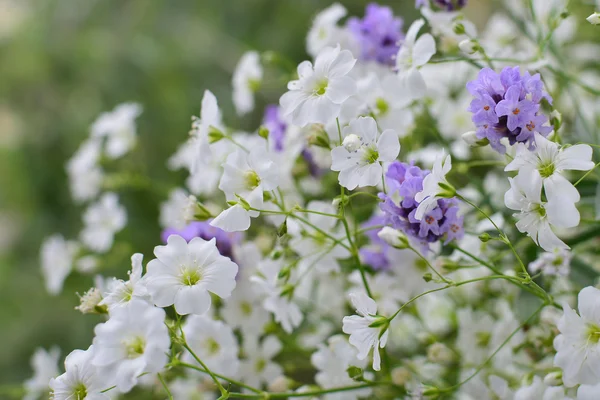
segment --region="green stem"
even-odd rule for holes
[[[261,399],[289,398],[292,397],[305,397],[318,396],[326,394],[357,390],[375,386],[372,382],[367,384],[360,385],[341,387],[328,389],[318,390],[306,392],[293,392],[271,393],[265,392],[262,394],[255,394],[233,393],[235,392],[230,393],[230,398],[238,398]],[[390,384],[388,383],[380,383],[383,384]]]
[[[574,186],[576,186],[582,181],[589,175],[599,166],[600,166],[600,162],[598,163],[596,163],[593,168],[586,172],[579,180],[574,183]]]
[[[204,368],[205,372],[209,374],[215,383],[222,395],[226,395],[228,393],[226,389],[225,389],[217,378],[216,376],[206,365],[194,352],[188,345],[185,341],[185,337],[183,337],[184,342],[183,346],[202,367]],[[182,331],[182,336],[183,334],[183,329]]]
[[[225,376],[215,373],[212,374],[219,378],[227,381],[234,385],[247,389],[256,393],[263,393],[261,390],[245,384],[241,382]],[[198,371],[209,375],[209,371],[198,367],[194,365],[182,362],[178,360],[174,366],[180,366]]]
[[[426,257],[421,254],[421,253],[411,246],[408,246],[408,249],[412,250],[412,251],[425,261],[428,266],[444,283],[448,284],[452,284],[452,281],[451,281],[447,279],[442,275],[437,270],[430,262]]]
[[[172,394],[169,389],[161,374],[159,372],[157,375],[160,381],[168,396],[169,400],[173,400],[173,398]]]

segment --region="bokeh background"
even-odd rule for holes
[[[158,204],[166,198],[165,184],[175,186],[183,182],[184,176],[166,170],[165,161],[186,138],[190,127],[190,115],[197,115],[204,89],[210,89],[216,95],[229,124],[243,130],[254,130],[260,122],[262,105],[276,101],[284,89],[282,81],[269,84],[258,99],[257,112],[241,119],[234,114],[231,99],[231,75],[239,57],[248,49],[277,51],[296,63],[306,58],[304,40],[313,15],[332,3],[317,0],[0,0],[0,386],[7,389],[30,376],[29,360],[36,346],[60,345],[63,356],[75,348],[87,348],[91,341],[93,326],[100,321],[97,317],[81,314],[73,308],[79,303],[75,292],[83,293],[93,284],[92,278],[79,275],[68,277],[62,296],[50,297],[45,291],[39,268],[39,246],[44,237],[57,231],[68,238],[76,238],[81,227],[81,208],[74,205],[70,198],[64,165],[88,134],[90,125],[99,114],[126,100],[143,104],[144,112],[138,120],[139,145],[134,152],[121,161],[152,178],[151,187],[121,191],[121,198],[128,210],[129,227],[116,237],[126,239],[130,247],[114,249],[102,262],[103,274],[124,277],[132,252],[143,252],[149,260],[153,246],[159,243]],[[472,0],[466,11],[470,18],[481,26],[494,5],[489,0]],[[380,1],[390,6],[409,24],[417,17],[413,0]],[[351,15],[363,16],[366,0],[343,0]],[[0,398],[7,394],[0,389]]]

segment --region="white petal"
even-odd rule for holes
[[[249,229],[251,223],[249,214],[241,205],[236,205],[229,208],[220,213],[215,219],[210,222],[210,224],[227,232],[245,231]]]
[[[424,34],[417,40],[414,46],[413,51],[413,67],[419,67],[425,65],[431,58],[436,52],[436,47],[434,38],[429,34]]]
[[[580,219],[580,215],[573,201],[567,197],[559,196],[555,195],[554,197],[550,198],[545,207],[549,222],[553,225],[564,228],[571,228],[579,225]]]
[[[343,76],[339,77],[330,79],[325,95],[330,99],[333,103],[340,104],[347,100],[350,96],[355,95],[357,91],[356,82],[351,78],[347,76]]]
[[[362,292],[353,292],[349,294],[349,296],[352,303],[358,313],[363,316],[374,315],[377,313],[377,305],[375,301],[369,297],[366,293]]]
[[[400,144],[397,133],[393,130],[389,129],[384,131],[378,141],[377,146],[379,154],[379,161],[390,162],[396,159],[400,151]]]
[[[570,146],[559,153],[556,168],[562,170],[578,170],[585,171],[594,167],[594,163],[591,161],[593,152],[591,146],[584,144],[577,144],[579,145]]]
[[[177,313],[181,315],[194,314],[201,315],[207,312],[211,305],[211,298],[209,293],[205,290],[196,286],[182,286],[175,297],[174,306]]]

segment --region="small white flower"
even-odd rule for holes
[[[259,343],[257,335],[244,335],[244,351],[246,358],[240,361],[239,376],[242,381],[253,387],[260,387],[264,384],[268,384],[284,373],[283,368],[271,360],[281,351],[283,347],[281,343],[275,336],[271,335],[267,336]]]
[[[385,226],[377,233],[378,237],[391,246],[398,248],[405,247],[408,243],[406,235],[402,232],[396,229],[392,228],[388,226]]]
[[[116,107],[113,111],[101,114],[99,118],[93,124],[91,130],[92,137],[107,137],[106,154],[112,158],[118,158],[122,156],[132,149],[136,143],[136,130],[135,119],[142,113],[142,107],[136,103],[124,103]]]
[[[240,116],[246,114],[254,109],[254,94],[260,86],[263,78],[263,70],[260,61],[260,55],[255,51],[249,51],[243,55],[237,65],[233,75],[233,101],[237,112]]]
[[[236,285],[235,277],[238,271],[238,266],[228,258],[221,256],[216,246],[214,238],[208,241],[198,237],[194,238],[188,243],[180,235],[171,235],[167,240],[167,246],[155,246],[154,253],[157,258],[150,261],[147,265],[147,272],[145,276],[147,290],[155,305],[162,307],[174,306],[177,313],[182,315],[189,314],[205,314],[211,306],[211,297],[209,292],[213,293],[222,298],[228,298]]]
[[[536,132],[535,137],[535,150],[531,151],[525,144],[518,143],[515,158],[505,167],[505,171],[519,171],[519,174],[527,173],[537,175],[541,177],[546,194],[549,199],[556,196],[565,197],[574,203],[580,200],[579,192],[563,175],[563,170],[575,170],[586,171],[594,167],[592,160],[592,149],[589,145],[581,144],[561,148],[558,144],[551,141]]]
[[[418,19],[410,27],[396,57],[396,65],[399,77],[409,94],[414,98],[420,98],[424,96],[426,91],[426,84],[419,70],[421,66],[425,65],[436,52],[436,47],[434,38],[429,34],[425,34],[417,39],[418,33],[425,23],[423,19]]]
[[[314,66],[310,61],[304,61],[298,65],[298,80],[288,82],[288,91],[280,99],[283,115],[290,118],[293,124],[302,127],[310,123],[327,123],[339,116],[342,104],[351,96],[355,94],[357,90],[355,81],[347,75],[352,69],[356,61],[351,52],[347,50],[340,50],[339,44],[337,47],[325,47],[316,58]]]
[[[195,147],[195,155],[192,159],[192,166],[191,171],[200,173],[206,164],[210,164],[214,156],[212,146],[209,142],[208,138],[208,134],[211,126],[223,131],[224,129],[221,112],[218,105],[217,100],[213,93],[207,90],[204,93],[201,103],[200,119],[193,119],[191,134],[196,142]]]
[[[554,364],[563,370],[563,383],[568,387],[580,384],[594,385],[600,382],[600,290],[590,286],[580,291],[578,297],[578,303],[579,315],[565,303],[563,307],[564,314],[558,322],[557,327],[561,334],[554,339],[554,347],[557,352],[554,359]]]
[[[160,223],[163,228],[168,228],[183,229],[191,222],[195,220],[195,212],[197,208],[197,197],[190,195],[184,190],[176,187],[170,194],[168,200],[161,204],[160,215]]]
[[[118,196],[114,193],[105,193],[97,202],[89,206],[83,215],[84,227],[80,235],[81,241],[90,249],[99,253],[103,253],[109,250],[112,246],[115,233],[119,232],[126,226],[127,220],[127,216],[125,208],[120,204]]]
[[[465,39],[459,43],[459,47],[462,52],[468,55],[471,55],[477,52],[479,47],[478,42],[472,39]]]
[[[345,137],[343,145],[335,148],[331,151],[332,161],[331,170],[340,171],[339,178],[339,184],[351,190],[357,187],[376,186],[382,179],[382,162],[391,162],[396,159],[400,151],[400,144],[396,132],[390,129],[386,130],[380,135],[375,120],[370,117],[359,117],[344,128],[343,133]],[[352,152],[349,147],[356,148]]]
[[[207,366],[213,372],[230,376],[235,375],[239,367],[238,352],[238,344],[232,329],[221,321],[215,321],[205,316],[191,315],[187,319],[183,327],[183,331],[185,335],[186,343],[194,352]],[[185,352],[182,358],[183,361],[191,364],[198,365],[197,362],[189,352]]]
[[[566,249],[556,249],[552,252],[545,252],[542,254],[534,261],[529,264],[529,269],[532,274],[536,274],[540,272],[545,275],[553,275],[568,276],[570,269],[570,264],[572,257],[572,253]]]
[[[199,372],[195,373],[191,371],[188,371],[188,376],[184,377],[180,377],[175,379],[169,383],[169,388],[175,400],[217,400],[217,396],[214,390],[214,384],[208,375],[206,375]]]
[[[328,46],[333,46],[340,42],[343,30],[337,24],[339,20],[348,14],[346,8],[339,3],[335,3],[323,10],[314,18],[313,23],[307,35],[307,51],[311,56],[316,57],[322,49]]]
[[[436,158],[432,171],[423,179],[423,190],[415,195],[415,200],[419,203],[415,215],[416,220],[421,220],[424,216],[436,207],[437,207],[437,200],[449,196],[448,190],[443,187],[451,187],[447,181],[446,176],[452,168],[450,155],[444,156],[444,152],[440,157]]]
[[[72,400],[76,399],[95,400],[107,400],[111,397],[106,393],[101,392],[114,386],[114,381],[109,380],[99,374],[98,368],[92,364],[92,359],[96,353],[93,345],[86,350],[74,350],[65,358],[65,373],[57,377],[50,380],[49,384],[51,391],[50,399],[55,400]]]
[[[34,374],[30,379],[26,380],[24,384],[26,393],[22,400],[37,400],[43,395],[47,395],[49,388],[48,384],[51,378],[53,378],[59,374],[58,362],[60,354],[60,350],[56,345],[48,351],[42,348],[37,348],[31,359],[31,364]]]
[[[55,295],[59,294],[62,290],[64,281],[71,271],[73,266],[73,259],[78,247],[76,243],[71,241],[66,241],[62,235],[58,234],[54,234],[44,240],[41,247],[40,256],[42,273],[44,278],[46,289],[50,294]]]
[[[238,280],[238,284],[230,297],[224,300],[224,304],[221,310],[221,316],[226,323],[234,329],[239,328],[246,334],[258,334],[262,333],[265,326],[270,320],[270,315],[261,305],[261,299],[251,286],[247,280]]]
[[[74,308],[79,311],[83,314],[90,314],[105,313],[107,309],[100,304],[103,300],[102,291],[96,287],[92,287],[81,296],[80,296],[80,305]]]
[[[374,300],[369,297],[363,292],[349,294],[352,303],[359,315],[347,316],[343,318],[343,332],[350,335],[349,342],[358,349],[357,359],[364,360],[373,348],[373,368],[376,372],[380,370],[381,357],[379,352],[379,348],[384,348],[387,342],[389,331],[389,321],[384,317],[377,315],[377,305]]]
[[[273,190],[279,185],[279,173],[268,152],[259,146],[255,146],[249,153],[239,149],[228,156],[224,166],[224,171],[218,187],[224,192],[228,201],[239,201],[238,196],[242,198],[251,207],[257,209],[263,209],[263,192]],[[255,210],[246,210],[243,204],[237,204],[220,213],[210,224],[227,232],[247,230],[250,226],[250,219],[258,217],[260,213]]]
[[[142,280],[143,267],[142,263],[143,257],[142,253],[137,253],[131,256],[132,269],[129,273],[129,280],[125,281],[114,278],[104,294],[104,299],[98,304],[102,305],[106,305],[110,311],[118,307],[123,307],[129,305],[133,299],[147,297],[147,292]]]
[[[315,377],[315,381],[322,389],[328,389],[355,385],[354,380],[350,378],[347,371],[349,367],[354,366],[361,368],[365,368],[365,361],[357,359],[357,351],[353,346],[349,344],[347,339],[341,335],[336,335],[331,337],[327,340],[327,344],[319,344],[318,349],[311,357],[311,363],[318,371]],[[358,398],[365,398],[371,394],[371,388],[362,388],[364,389],[327,394],[322,397],[326,400],[355,400]]]
[[[127,308],[112,308],[110,318],[106,323],[98,324],[94,330],[96,336],[92,342],[96,350],[92,362],[103,375],[112,377],[119,391],[128,392],[137,384],[139,376],[144,373],[157,373],[161,371],[168,361],[168,353],[170,345],[170,338],[167,326],[165,324],[165,311],[150,304],[144,300],[136,299],[131,301]]]
[[[600,23],[600,13],[598,12],[594,12],[594,13],[587,17],[586,20],[590,23],[594,25],[599,25]]]
[[[550,198],[548,202],[542,202],[541,198],[542,180],[539,175],[531,174],[519,174],[514,178],[509,178],[511,188],[505,193],[505,204],[509,208],[520,212],[512,215],[518,219],[516,226],[519,231],[527,234],[541,247],[547,251],[553,251],[557,248],[568,248],[568,246],[557,237],[550,227],[555,226],[567,228],[577,226],[580,219],[579,213],[573,202],[567,197],[557,196]]]
[[[104,176],[104,173],[98,164],[99,159],[101,155],[101,142],[96,138],[90,138],[82,143],[77,151],[66,164],[66,171],[69,178],[69,184],[71,195],[75,201],[79,203],[93,199],[99,194]]]

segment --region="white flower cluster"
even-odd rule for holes
[[[82,296],[78,311],[102,315],[89,348],[68,353],[60,373],[58,349],[36,351],[32,360],[35,376],[24,384],[28,400],[50,390],[54,400],[110,399],[138,387],[150,398],[201,399],[304,397],[318,399],[575,399],[600,399],[600,290],[594,287],[596,249],[586,245],[598,232],[595,187],[589,187],[596,166],[589,136],[577,133],[597,119],[600,103],[589,98],[596,91],[577,75],[588,61],[566,45],[574,34],[562,1],[509,1],[480,34],[456,8],[465,1],[416,1],[423,16],[402,32],[402,20],[387,7],[370,3],[363,18],[347,18],[345,7],[336,3],[316,16],[307,37],[307,51],[313,58],[282,74],[289,82],[277,104],[266,107],[262,125],[249,130],[224,123],[216,97],[206,89],[187,139],[167,162],[169,170],[186,169],[185,186],[174,187],[159,210],[163,244],[154,247],[154,258],[144,266],[142,253],[134,253],[127,280],[99,276],[106,263],[132,255],[126,212],[118,193],[128,187],[152,188],[155,182],[131,171],[105,172],[107,165],[134,149],[140,105],[124,104],[98,118],[88,138],[67,165],[73,200],[88,203],[78,241],[67,241],[58,233],[43,242],[40,262],[49,294],[59,294],[69,273],[97,274],[94,286]],[[252,112],[269,67],[280,55],[252,51],[243,55],[233,75],[233,101],[238,115]],[[578,291],[578,313],[569,307]]]

